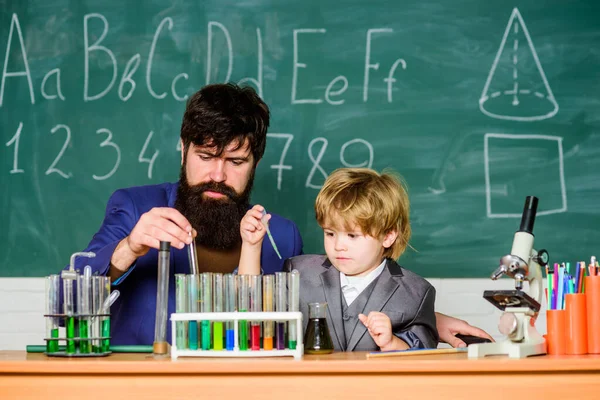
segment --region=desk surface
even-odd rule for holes
[[[148,398],[184,398],[197,396],[200,388],[203,395],[242,396],[246,399],[261,398],[268,392],[270,398],[281,395],[286,398],[325,398],[329,396],[349,398],[368,396],[411,395],[420,398],[473,398],[500,399],[515,394],[516,388],[527,388],[545,399],[560,398],[596,399],[600,390],[600,355],[572,356],[540,356],[517,360],[499,356],[473,360],[468,358],[466,353],[366,359],[366,353],[336,353],[325,356],[307,356],[301,361],[290,357],[270,358],[182,358],[172,362],[170,358],[156,359],[150,354],[114,354],[108,357],[78,359],[54,358],[39,354],[30,354],[20,351],[0,351],[0,391],[5,399],[42,396],[46,398],[85,398],[106,397],[104,390],[129,396],[142,395]],[[64,392],[68,385],[70,393]]]

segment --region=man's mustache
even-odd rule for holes
[[[190,190],[194,195],[199,195],[207,191],[219,193],[224,195],[231,199],[237,199],[239,196],[237,192],[231,187],[223,183],[219,182],[209,181],[211,182],[206,182],[195,185],[190,185]]]

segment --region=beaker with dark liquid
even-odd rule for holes
[[[327,303],[309,303],[309,319],[304,338],[304,350],[305,354],[328,354],[333,352],[333,345],[326,319],[327,309]]]

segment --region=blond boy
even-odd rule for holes
[[[343,168],[335,171],[328,177],[315,202],[316,219],[323,230],[326,255],[300,255],[287,260],[284,268],[288,271],[295,269],[300,271],[300,307],[306,324],[308,320],[308,302],[328,302],[328,325],[336,351],[381,351],[437,347],[438,339],[434,309],[435,289],[426,280],[398,265],[395,261],[406,249],[411,234],[408,195],[401,181],[391,173],[380,174],[367,168]],[[265,230],[259,228],[262,206],[256,206],[244,216],[241,230],[243,241],[239,273],[259,273],[260,247],[255,245],[264,238]]]

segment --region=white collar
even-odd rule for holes
[[[387,259],[384,259],[379,266],[372,271],[366,276],[347,276],[340,271],[340,281],[341,287],[343,290],[346,286],[356,288],[359,294],[371,283],[381,274],[386,265]]]

